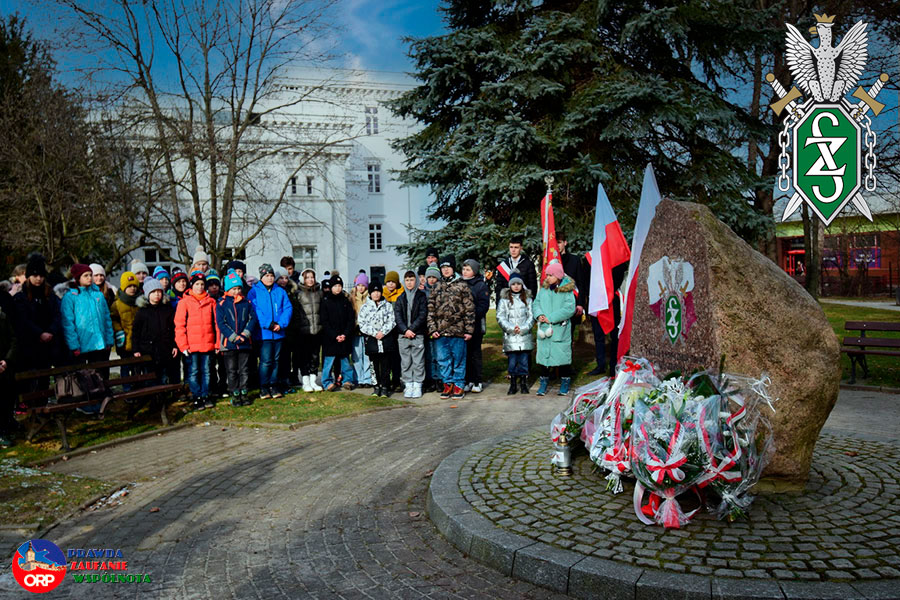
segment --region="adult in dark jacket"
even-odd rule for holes
[[[405,398],[420,398],[425,377],[425,346],[427,334],[427,301],[425,292],[419,289],[417,274],[410,270],[404,274],[403,292],[395,300],[393,305],[397,327],[399,333],[398,344],[401,363],[401,379],[405,385]]]
[[[63,341],[59,298],[46,282],[47,271],[43,257],[39,255],[31,255],[26,266],[26,280],[21,290],[13,299],[15,307],[15,325],[18,341],[18,363],[20,371],[42,369],[64,362],[61,345]],[[40,381],[41,389],[49,385],[49,380]]]
[[[600,375],[607,374],[611,377],[615,375],[616,360],[618,343],[618,325],[621,319],[621,303],[618,291],[623,282],[628,270],[628,263],[626,262],[612,268],[612,280],[613,286],[616,291],[613,296],[613,311],[615,327],[606,335],[595,316],[586,315],[591,325],[594,338],[596,366],[588,375]],[[591,266],[586,256],[581,266],[582,281],[579,285],[579,297],[586,312],[589,305],[591,277]],[[606,347],[606,338],[609,334],[610,343],[608,353]]]
[[[327,391],[336,391],[339,387],[332,374],[332,369],[335,359],[339,359],[344,389],[351,390],[355,387],[353,383],[355,375],[349,359],[352,349],[352,339],[356,326],[356,314],[348,296],[343,291],[343,282],[340,277],[332,276],[330,280],[331,285],[330,293],[321,300],[320,313],[322,321],[322,343],[324,359],[323,370],[323,384]]]
[[[276,270],[276,283],[285,290],[292,306],[292,313],[290,322],[285,330],[285,337],[280,357],[279,372],[279,378],[282,389],[286,393],[293,393],[295,386],[299,385],[297,377],[297,371],[300,367],[305,350],[302,346],[302,339],[301,330],[304,317],[303,310],[297,295],[298,286],[282,267]],[[299,277],[299,273],[295,272],[294,274]]]
[[[509,248],[509,255],[500,262],[493,278],[496,282],[494,286],[497,301],[499,301],[500,292],[508,287],[509,278],[513,271],[518,271],[520,276],[524,283],[525,287],[531,291],[532,297],[536,297],[538,287],[537,272],[534,264],[529,257],[523,253],[523,239],[519,236],[515,236],[510,239]]]
[[[480,272],[480,264],[474,259],[465,259],[462,268],[462,279],[469,287],[475,306],[475,329],[471,338],[466,343],[466,382],[465,391],[477,393],[482,392],[483,366],[482,343],[486,330],[486,317],[490,304],[490,292],[489,288]]]
[[[132,341],[132,349],[135,356],[150,356],[153,362],[151,366],[159,384],[175,383],[179,381],[179,369],[178,350],[175,340],[175,309],[169,296],[165,293],[159,280],[146,277],[143,286],[143,295],[137,299],[136,304],[139,308],[133,324]]]
[[[572,330],[572,339],[573,345],[577,338],[578,328],[582,321],[582,316],[586,307],[581,290],[583,276],[581,272],[581,258],[566,251],[568,242],[567,235],[564,231],[556,231],[556,238],[560,253],[560,261],[566,274],[576,283],[576,289],[580,292],[576,296],[576,313],[571,320]]]
[[[302,309],[300,325],[300,347],[301,351],[300,362],[301,380],[304,392],[322,391],[322,387],[316,382],[319,365],[321,345],[321,324],[320,313],[321,301],[323,297],[320,286],[316,281],[316,274],[314,270],[306,268],[301,273],[301,282],[298,286],[296,297]]]

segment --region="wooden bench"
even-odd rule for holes
[[[109,397],[102,401],[98,416],[102,418],[109,403],[116,400],[124,400],[129,402],[128,418],[132,420],[142,404],[133,401],[146,399],[157,405],[163,426],[169,424],[166,412],[167,406],[185,387],[180,383],[148,386],[124,391],[112,391],[127,385],[139,385],[154,381],[157,376],[152,373],[104,379],[110,391]],[[21,394],[20,399],[27,407],[29,425],[26,439],[30,441],[50,421],[55,422],[59,430],[63,451],[68,451],[70,447],[67,439],[66,420],[76,409],[99,404],[97,399],[77,402],[61,403],[48,403],[55,395],[55,386],[51,382],[50,388]],[[140,365],[153,362],[150,356],[142,356],[116,360],[74,365],[41,370],[27,371],[16,374],[16,382],[23,382],[55,377],[83,369],[91,369],[98,370],[131,365]]]
[[[900,322],[854,321],[846,321],[844,330],[851,331],[860,331],[860,335],[855,337],[848,336],[843,338],[841,351],[849,356],[851,363],[851,384],[856,383],[856,367],[857,363],[862,367],[865,377],[869,376],[868,366],[866,360],[866,355],[900,356],[900,338],[875,337],[867,336],[867,332],[900,332]]]

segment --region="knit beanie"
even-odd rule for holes
[[[205,262],[209,263],[209,256],[205,252],[201,244],[196,247],[196,248],[192,258],[193,263],[191,264],[196,264],[200,262]]]
[[[547,267],[545,271],[546,275],[551,275],[555,277],[560,280],[564,279],[565,273],[562,264],[558,262],[551,262]]]
[[[430,256],[434,256],[436,258],[440,257],[439,256],[438,250],[434,247],[428,247],[425,253],[426,259]]]
[[[124,291],[128,286],[132,285],[139,286],[140,284],[135,274],[129,271],[125,271],[120,277],[120,288]]]
[[[259,274],[260,278],[270,273],[274,275],[275,272],[271,264],[267,263],[263,263],[259,268]]]
[[[229,269],[226,275],[224,285],[224,290],[226,293],[231,289],[237,287],[241,287],[242,283],[240,278],[237,274],[234,269]]]
[[[306,273],[312,273],[314,278],[315,278],[316,274],[314,269],[308,268],[306,268],[301,272],[300,277],[301,283],[305,278]]]
[[[150,293],[156,290],[163,290],[162,284],[154,277],[152,278],[146,278],[143,284],[143,294],[149,298]]]
[[[191,273],[190,280],[190,285],[192,286],[198,281],[206,281],[206,276],[202,271],[196,270]]]
[[[343,288],[343,281],[341,277],[339,276],[332,276],[329,281],[330,283],[330,287],[335,287],[333,286],[339,285]]]
[[[362,285],[368,288],[369,284],[369,279],[366,273],[359,273],[356,277],[354,281],[354,285]]]
[[[324,279],[321,283],[321,288],[324,294],[330,291],[331,286],[331,282],[330,278],[328,279]]]
[[[189,279],[187,275],[184,271],[179,270],[172,275],[171,283],[173,288],[176,281],[181,280],[187,280]]]
[[[370,283],[368,287],[368,291],[370,295],[375,291],[382,293],[383,291],[382,285],[376,281],[374,281]]]
[[[170,278],[170,274],[168,272],[164,267],[160,265],[155,268],[152,275],[156,279]]]
[[[88,268],[92,271],[92,275],[101,275],[106,276],[106,272],[103,266],[99,264],[95,263],[91,263]]]
[[[426,278],[429,277],[434,277],[440,279],[441,275],[440,269],[432,265],[425,270],[425,274]]]
[[[441,258],[439,262],[439,267],[449,266],[456,270],[456,261],[454,255],[448,255]]]
[[[226,268],[226,272],[229,270],[240,270],[244,273],[248,272],[247,271],[245,263],[239,260],[232,260],[227,263]]]
[[[480,270],[480,263],[474,259],[471,258],[464,260],[463,265],[467,265],[473,270],[473,274],[477,275]]]
[[[279,268],[275,268],[274,273],[276,280],[277,280],[283,277],[288,278],[289,278],[289,275],[286,268],[281,267],[277,267]]]
[[[149,275],[149,270],[147,266],[142,262],[136,259],[131,262],[131,267],[130,271],[136,274],[141,272],[145,273]]]
[[[422,276],[424,276],[426,272],[427,268],[427,266],[425,265],[421,265],[417,270],[417,275]]]
[[[212,282],[218,282],[221,286],[221,280],[218,273],[215,269],[210,269],[206,274],[206,280],[208,284]]]
[[[78,282],[82,274],[87,272],[91,272],[91,266],[84,264],[77,263],[71,266],[70,272],[73,279]]]
[[[389,282],[393,282],[399,286],[400,282],[399,273],[396,271],[387,271],[385,278],[385,283]]]
[[[46,263],[44,257],[38,253],[34,253],[28,257],[26,268],[26,278],[35,275],[46,277],[47,276]]]
[[[510,287],[513,283],[518,283],[524,286],[524,282],[517,270],[511,273],[509,280]]]

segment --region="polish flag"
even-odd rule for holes
[[[591,278],[588,313],[597,318],[604,332],[609,333],[614,328],[613,297],[615,290],[613,286],[612,273],[613,268],[628,261],[631,255],[627,242],[602,184],[598,184],[597,199],[594,223],[592,249],[588,256],[591,269]]]
[[[639,266],[643,247],[658,204],[662,201],[652,166],[649,163],[645,170],[642,190],[637,219],[635,227],[628,275],[626,281],[627,296],[623,308],[622,317],[619,327],[619,336],[617,356],[618,362],[630,349],[633,315]]]
[[[554,217],[552,203],[552,193],[548,192],[541,202],[541,221],[543,234],[542,238],[543,248],[543,264],[540,279],[542,283],[546,275],[547,266],[552,262],[560,262],[560,254],[556,238]]]

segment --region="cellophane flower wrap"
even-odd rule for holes
[[[608,470],[607,481],[607,489],[615,493],[623,491],[621,477],[630,473],[630,431],[635,402],[640,398],[645,397],[659,382],[652,364],[645,359],[625,356],[617,367],[617,375],[606,395],[605,402],[594,411],[591,424],[584,427],[592,433],[588,447],[591,460],[599,467]]]
[[[680,378],[673,378],[665,381],[650,394],[647,402],[640,400],[636,403],[631,431],[632,472],[637,480],[634,495],[635,512],[639,519],[647,524],[658,523],[668,528],[678,528],[686,524],[696,511],[686,514],[682,510],[677,498],[697,483],[705,473],[705,461],[697,438],[696,415],[703,397],[696,397]],[[645,490],[650,492],[648,512],[643,504]]]
[[[748,492],[756,484],[774,452],[773,431],[769,421],[764,414],[764,405],[774,411],[768,391],[769,379],[764,375],[758,379],[735,375],[725,374],[718,383],[720,394],[710,397],[702,403],[697,414],[697,431],[706,464],[706,472],[698,483],[699,487],[712,491],[719,501],[712,509],[720,519],[734,520],[745,517],[754,497]]]
[[[580,436],[586,447],[590,444],[589,439],[594,433],[591,418],[595,410],[605,402],[607,393],[612,382],[611,378],[605,377],[575,389],[572,402],[552,420],[550,431],[551,442],[555,444],[559,441],[560,436],[564,435],[568,440],[572,440]]]

